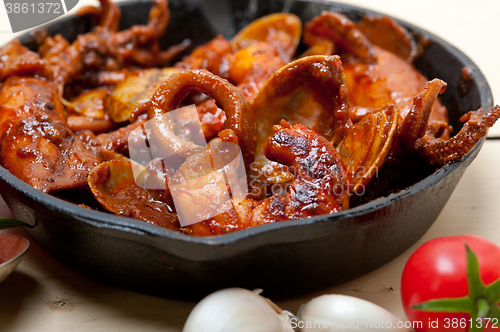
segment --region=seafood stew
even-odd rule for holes
[[[80,35],[72,44],[61,35],[50,36],[37,32],[38,53],[29,50],[16,40],[0,49],[0,90],[2,143],[0,153],[0,163],[13,174],[40,191],[67,198],[78,192],[80,206],[135,218],[172,230],[198,236],[218,235],[265,224],[335,213],[402,189],[401,184],[419,180],[440,166],[460,159],[470,152],[500,116],[500,107],[472,110],[461,118],[465,125],[453,136],[446,109],[437,97],[446,91],[447,83],[437,78],[429,81],[411,64],[418,55],[416,43],[406,29],[388,17],[366,15],[357,24],[338,12],[325,11],[303,24],[298,16],[288,13],[269,14],[253,21],[229,40],[220,35],[195,49],[179,61],[174,61],[190,44],[186,41],[162,51],[158,41],[168,27],[170,12],[167,0],[154,0],[147,23],[119,31],[121,9],[110,0],[101,0],[101,7],[84,7],[77,15],[90,15],[97,24],[93,31]],[[243,169],[232,184],[228,179],[229,162]],[[155,158],[136,160],[142,143]],[[177,108],[193,103],[194,113]],[[301,40],[306,49],[299,55],[298,47]],[[424,172],[405,171],[424,168]]]
[[[272,223],[220,236],[193,237],[137,220],[86,209],[36,190],[0,167],[2,195],[16,217],[36,226],[26,231],[48,252],[73,268],[119,286],[157,295],[186,297],[190,294],[197,297],[211,289],[236,284],[252,288],[262,287],[275,292],[284,291],[288,296],[293,292],[344,282],[369,272],[396,257],[419,239],[435,220],[466,168],[479,152],[481,142],[461,160],[445,165],[419,182],[386,197],[382,197],[337,213],[287,222]],[[424,30],[404,23],[412,34],[427,38],[429,42],[415,62],[418,69],[429,77],[440,77],[448,83],[447,92],[441,96],[442,103],[447,106],[451,124],[459,121],[460,116],[481,106],[487,109],[492,106],[491,93],[479,69],[464,55],[444,41]],[[218,25],[200,13],[212,12],[211,8],[217,3],[224,8],[220,13],[231,13],[248,5],[245,1],[231,2],[208,1],[180,7],[172,0],[172,26],[183,27],[179,30],[166,30],[182,41],[186,34],[197,38],[201,35],[196,26],[201,25],[208,27],[201,33],[205,39],[196,44],[204,44],[219,33],[225,33],[228,38],[257,17],[285,9],[299,16],[306,23],[324,10],[337,10],[354,19],[374,13],[360,8],[317,1],[294,1],[285,3],[260,1],[257,12],[251,11],[250,19],[234,14],[234,21],[224,21],[219,15]],[[138,19],[147,17],[149,9],[146,2],[133,1],[119,4],[127,21],[124,28],[136,24],[144,24]],[[475,72],[467,94],[458,93],[462,67],[470,68]],[[87,19],[71,17],[71,23],[59,25],[59,31],[66,33],[73,24],[76,32],[86,26]],[[194,13],[199,20],[191,31],[191,23],[182,19]],[[317,282],[313,285],[303,285],[304,278],[314,278]],[[46,28],[55,31],[58,21]],[[28,42],[31,36],[23,36]]]

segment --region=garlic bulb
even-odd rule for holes
[[[254,292],[245,289],[237,288],[229,288],[212,293],[197,304],[190,314],[183,328],[183,332],[255,332],[259,331],[266,332],[293,332],[287,314],[283,312],[272,302]]]
[[[358,331],[393,331],[410,332],[406,324],[384,309],[370,302],[354,297],[342,295],[323,295],[312,300],[301,307],[298,313],[298,318],[291,318],[291,326],[294,328],[300,328],[300,332],[307,332],[312,331],[316,332],[341,331],[357,332]]]

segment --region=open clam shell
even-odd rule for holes
[[[263,17],[254,21],[249,25],[240,31],[232,40],[232,44],[238,49],[246,48],[259,42],[267,42],[274,46],[284,61],[288,62],[294,55],[300,40],[302,32],[302,25],[301,21],[296,15],[288,13],[275,13]]]
[[[179,69],[171,68],[167,68],[159,69],[153,68],[138,72],[127,77],[123,82],[119,83],[107,98],[105,107],[108,111],[111,118],[117,123],[129,120],[136,115],[137,109],[149,101],[159,86],[172,74],[180,71]]]
[[[348,170],[348,181],[351,185],[351,193],[358,193],[366,188],[369,183],[378,173],[390,152],[397,133],[398,111],[396,105],[388,105],[375,112],[367,115],[349,129],[346,136],[337,149]]]
[[[146,189],[149,175],[153,173],[149,166],[145,168],[135,163],[143,172],[135,179],[131,161],[121,160],[111,160],[95,167],[90,173],[88,182],[91,190],[94,196],[101,205],[107,210],[116,214],[136,218],[173,230],[178,230],[178,222],[177,217],[170,207],[168,203],[163,201],[163,197],[158,195],[159,193]],[[164,193],[166,190],[166,184],[164,183]]]
[[[309,56],[297,60],[283,67],[272,76],[259,91],[252,104],[257,124],[257,146],[255,156],[256,165],[253,170],[259,173],[258,180],[267,183],[280,183],[289,181],[294,178],[282,165],[268,160],[264,155],[262,151],[263,146],[273,134],[273,125],[279,124],[282,119],[293,124],[301,123],[309,127],[329,140],[337,143],[343,138],[349,119],[348,113],[347,90],[341,62],[339,56]]]

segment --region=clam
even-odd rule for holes
[[[343,161],[347,168],[348,176],[348,182],[351,188],[351,194],[362,194],[369,183],[378,173],[390,152],[397,133],[398,115],[398,111],[396,105],[387,105],[379,110],[365,116],[357,123],[348,129],[346,136],[340,143],[337,149]]]
[[[113,121],[118,123],[130,120],[136,117],[140,114],[141,110],[153,95],[158,87],[172,74],[180,71],[179,69],[171,68],[158,69],[154,68],[140,71],[127,77],[124,81],[118,84],[106,100],[105,107]]]
[[[265,144],[274,133],[273,126],[279,124],[282,119],[293,124],[302,123],[337,145],[344,136],[350,122],[348,113],[347,90],[341,62],[339,56],[309,56],[292,62],[278,70],[265,84],[254,99],[252,103],[257,125],[257,147],[255,151],[255,163],[253,171],[257,172],[259,181],[266,183],[281,183],[291,181],[293,177],[286,168],[279,164],[268,160],[263,154],[262,149]]]
[[[234,36],[231,42],[237,50],[247,48],[252,45],[261,42],[265,42],[269,43],[277,50],[284,61],[287,62],[291,60],[295,53],[302,33],[302,24],[300,19],[295,15],[288,13],[278,13],[265,16],[254,21]]]
[[[413,38],[407,30],[390,17],[384,17],[368,15],[365,15],[360,22],[355,25],[368,39],[372,43],[385,49],[397,55],[411,63],[417,55],[417,47]]]
[[[131,161],[123,160],[113,160],[99,164],[90,173],[88,180],[89,187],[97,201],[107,210],[115,214],[139,219],[173,230],[179,230],[178,217],[174,212],[169,203],[169,196],[167,184],[159,175],[163,174],[162,163],[160,162],[155,164],[156,159],[145,168]],[[142,170],[137,178],[134,175],[132,164]],[[158,184],[163,184],[163,190],[159,189]]]

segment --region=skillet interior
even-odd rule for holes
[[[394,259],[418,240],[433,223],[446,203],[466,168],[476,156],[485,141],[481,141],[463,160],[446,165],[423,180],[404,190],[338,214],[266,225],[230,234],[212,237],[198,238],[172,232],[137,220],[85,209],[40,192],[11,175],[6,169],[0,167],[0,186],[2,195],[16,217],[35,226],[27,231],[37,243],[58,259],[78,270],[120,287],[160,296],[186,298],[198,298],[217,288],[235,286],[266,289],[266,294],[276,296],[312,290],[347,281],[365,274]],[[325,10],[340,11],[355,21],[365,14],[374,12],[359,8],[325,1],[285,0],[205,0],[170,0],[172,18],[162,42],[163,48],[189,38],[194,46],[205,43],[219,33],[228,38],[253,20],[268,13],[284,11],[296,14],[305,22]],[[460,128],[459,116],[481,107],[487,109],[492,106],[491,92],[484,77],[476,66],[461,52],[436,36],[401,21],[417,38],[427,38],[429,42],[415,64],[420,71],[429,78],[438,77],[448,82],[448,88],[441,101],[449,108],[450,122],[456,129]],[[44,27],[51,35],[61,33],[70,40],[92,28],[90,20],[73,16],[53,22]],[[150,1],[130,1],[120,3],[122,10],[122,28],[146,22],[150,6]],[[465,95],[460,89],[461,70],[464,65],[474,69],[474,79]],[[33,50],[36,46],[32,34],[25,34],[19,39]]]

